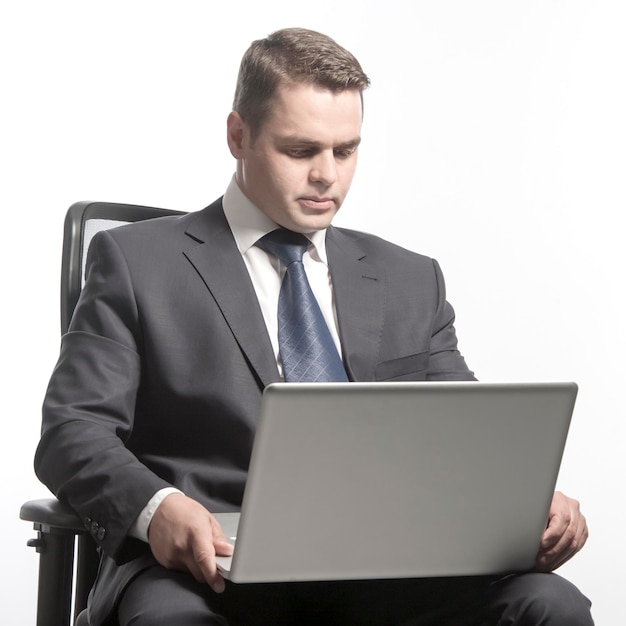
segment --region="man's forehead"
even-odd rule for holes
[[[362,119],[362,105],[359,90],[346,90],[337,92],[311,85],[294,85],[292,86],[281,86],[277,91],[270,105],[267,117],[263,126],[271,130],[273,135],[278,135],[286,139],[299,139],[313,143],[319,140],[317,136],[320,130],[325,134],[330,131],[334,131],[343,136],[341,141],[353,143],[360,140],[360,130]]]
[[[281,83],[277,87],[273,96],[270,102],[270,109],[276,106],[288,106],[303,99],[310,100],[316,96],[332,101],[351,99],[358,101],[362,109],[362,92],[357,89],[349,89],[335,90],[313,83],[297,83],[293,84]]]

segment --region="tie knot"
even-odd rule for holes
[[[310,244],[310,240],[300,233],[298,233],[281,228],[267,234],[258,241],[258,246],[269,252],[277,257],[287,266],[296,261],[302,261],[302,257]]]

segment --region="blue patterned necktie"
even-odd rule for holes
[[[269,233],[258,241],[258,246],[279,258],[286,267],[286,272],[281,285],[278,308],[278,328],[279,350],[285,382],[344,382],[348,380],[343,364],[317,301],[310,287],[302,261],[303,255],[310,243],[304,235],[283,229],[279,229]]]

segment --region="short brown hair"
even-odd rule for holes
[[[352,54],[329,37],[318,32],[301,28],[289,28],[274,32],[264,39],[254,41],[243,56],[239,72],[233,106],[233,110],[239,113],[252,130],[253,135],[257,134],[269,111],[272,98],[280,85],[312,84],[336,92],[353,89],[362,93],[371,83],[358,61]]]

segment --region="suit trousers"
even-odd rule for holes
[[[143,572],[132,581],[123,595],[118,611],[119,626],[169,626],[176,624],[187,626],[255,626],[308,625],[413,626],[591,626],[590,602],[570,583],[556,574],[530,573],[499,578],[485,577],[304,583],[228,585],[223,594],[214,594],[208,586],[198,583],[189,575],[155,566]]]

